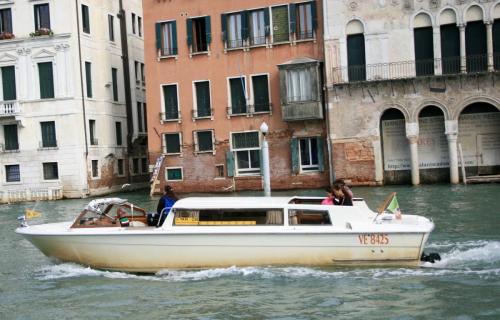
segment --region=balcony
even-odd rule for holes
[[[21,109],[19,103],[16,101],[3,101],[1,102],[0,103],[0,117],[10,117],[18,115],[21,113]]]
[[[494,56],[482,55],[476,55],[464,57],[451,57],[439,59],[401,61],[395,62],[333,68],[332,73],[332,80],[334,85],[353,83],[383,81],[409,79],[421,77],[428,77],[445,75],[476,74],[491,72],[500,70],[500,54],[496,53]]]
[[[320,101],[298,101],[296,102],[291,102],[282,105],[282,115],[283,121],[299,121],[304,120],[323,119],[323,112],[322,105]]]

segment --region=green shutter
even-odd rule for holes
[[[284,6],[274,7],[272,9],[272,19],[273,23],[272,27],[273,37],[273,42],[283,42],[289,40],[289,27],[288,10],[288,6]]]
[[[157,49],[161,49],[161,40],[162,36],[161,27],[161,23],[157,23],[155,24],[156,36],[156,47]]]
[[[40,98],[43,99],[50,98],[54,98],[53,70],[52,62],[47,62],[43,63],[38,63],[39,74],[40,94]]]
[[[318,164],[318,168],[320,172],[324,172],[324,158],[323,141],[322,137],[318,137],[316,138],[317,144],[317,150]]]
[[[206,44],[211,43],[211,23],[210,16],[206,16],[208,17],[205,17],[205,23],[206,41],[208,43]]]
[[[45,147],[56,147],[57,145],[55,127],[55,122],[51,121],[47,122],[41,122],[42,140],[42,146]]]
[[[233,177],[234,175],[234,156],[232,151],[227,151],[226,154],[227,173],[228,178],[229,177]]]
[[[300,169],[299,162],[299,154],[298,139],[296,138],[292,138],[291,141],[291,154],[292,160],[292,171],[294,174],[298,174]]]
[[[196,83],[195,87],[196,87],[197,110],[197,116],[200,117],[210,116],[211,115],[209,86],[209,82],[207,81],[205,82],[200,82]]]
[[[269,36],[270,34],[270,21],[269,12],[269,8],[265,7],[267,8],[264,8],[264,16],[265,32],[265,36]]]
[[[252,81],[254,94],[254,108],[255,112],[262,112],[269,111],[269,97],[268,82],[268,78],[265,74],[260,76],[256,76],[252,77]]]
[[[248,39],[249,35],[249,29],[248,16],[249,12],[245,10],[240,13],[241,17],[241,39],[244,40]]]
[[[168,86],[163,86],[165,113],[166,119],[178,119],[178,111],[177,90],[177,86],[175,85],[166,85]]]
[[[237,114],[246,113],[246,99],[244,89],[244,78],[235,78],[230,80],[231,101],[232,113]]]
[[[223,42],[227,42],[227,18],[226,14],[221,14],[221,24],[222,40]]]
[[[191,17],[186,19],[187,38],[187,45],[190,46],[193,44],[193,26]]]
[[[15,67],[13,66],[7,66],[1,68],[2,81],[3,89],[3,100],[6,101],[16,100],[16,90],[15,71]]]
[[[311,9],[312,23],[312,27],[314,31],[315,29],[316,31],[318,22],[316,8],[316,3],[317,2],[313,1],[309,4],[311,4]]]
[[[293,3],[292,2],[289,6],[289,29],[290,33],[295,33],[296,31],[296,5]]]
[[[173,55],[177,55],[178,53],[177,38],[176,25],[176,21],[173,21],[171,22],[172,26],[172,51]]]
[[[11,125],[4,125],[4,134],[5,146],[5,150],[17,150],[19,149],[18,138],[18,132],[16,123]]]
[[[86,81],[87,96],[88,98],[92,98],[93,94],[92,89],[92,82],[91,67],[91,63],[89,62],[85,62]]]
[[[424,27],[422,28],[414,28],[414,48],[415,54],[416,74],[417,76],[432,75],[434,74],[434,65],[433,58],[434,60],[433,43],[433,27]]]

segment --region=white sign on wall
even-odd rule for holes
[[[500,112],[493,113],[485,113],[465,114],[460,116],[458,132],[458,142],[462,144],[465,166],[487,166],[500,165]],[[449,160],[448,145],[445,133],[444,116],[419,118],[419,138],[418,142],[419,164],[420,169],[441,168],[449,167]],[[384,161],[384,170],[388,171],[397,170],[410,170],[411,159],[410,155],[409,142],[406,136],[404,119],[382,120],[382,130]]]

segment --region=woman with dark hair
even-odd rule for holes
[[[349,187],[345,184],[344,180],[340,179],[335,181],[333,189],[334,195],[339,199],[340,205],[351,206],[353,206],[353,193]]]

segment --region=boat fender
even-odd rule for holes
[[[440,255],[438,253],[434,253],[426,254],[425,252],[423,253],[422,254],[420,261],[435,263],[436,261],[440,261],[441,259]]]

